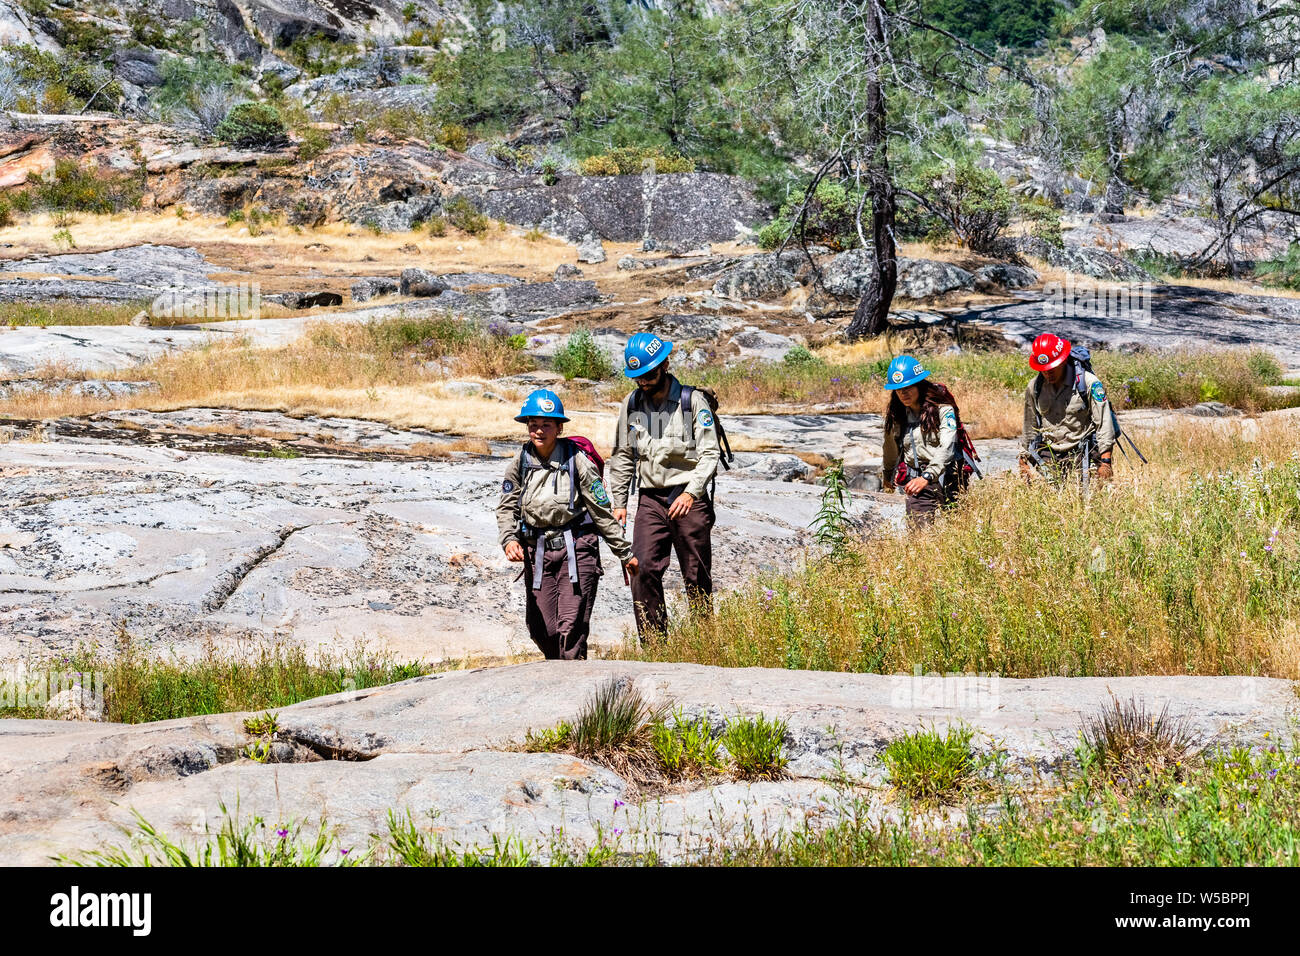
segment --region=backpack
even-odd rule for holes
[[[1085,372],[1095,375],[1091,363],[1090,350],[1083,346],[1074,346],[1071,351],[1069,360],[1074,374],[1074,388],[1087,405],[1089,398],[1088,389],[1085,379]],[[1123,432],[1112,404],[1109,408],[1112,424],[1116,438],[1115,444],[1127,458],[1128,454],[1124,449],[1120,439],[1125,440],[1142,463],[1146,464],[1147,460],[1130,436]],[[1033,391],[1035,402],[1036,425],[1040,433],[1043,425],[1041,413],[1037,409],[1044,379],[1040,372],[1034,382]],[[1030,449],[1036,452],[1037,443]]]
[[[603,477],[604,461],[587,438],[580,436],[560,437],[566,451],[561,467],[569,473],[569,511],[576,511],[578,480],[576,458],[580,451],[590,459]],[[578,583],[577,563],[574,540],[574,530],[588,526],[594,526],[594,521],[584,505],[578,514],[561,529],[567,553],[569,578],[571,583]],[[534,450],[531,442],[524,442],[519,455],[520,478],[521,487],[527,486],[529,472],[543,467]],[[544,561],[539,557],[534,560],[533,591],[542,587]],[[548,529],[531,529],[525,526],[519,514],[520,529],[526,534],[531,530],[542,531]],[[552,486],[558,488],[558,469]]]
[[[957,434],[953,459],[945,469],[940,482],[945,497],[949,498],[968,489],[972,475],[983,479],[983,475],[976,462],[981,460],[965,427],[955,404],[954,409],[957,425]],[[901,455],[896,469],[894,485],[901,487],[910,479],[906,457]],[[901,435],[896,440],[901,450]]]
[[[567,470],[570,480],[569,497],[569,509],[575,511],[578,483],[576,456],[579,451],[585,454],[597,468],[600,475],[603,479],[605,462],[589,439],[582,436],[565,436],[558,440],[564,442],[567,452],[562,463],[562,468]],[[519,462],[522,486],[526,487],[529,472],[543,467],[534,450],[531,442],[524,442],[519,455]],[[554,481],[558,487],[558,471]]]
[[[682,385],[678,404],[679,410],[693,408],[693,393],[698,390],[703,394],[712,415],[718,438],[720,451],[719,460],[724,469],[729,470],[734,458],[723,424],[717,413],[720,404],[715,392],[711,389]],[[695,434],[695,415],[683,413],[683,437],[686,444],[693,447]],[[629,397],[629,412],[644,412],[644,396],[638,388]],[[633,493],[638,479],[636,442],[632,444],[633,468]],[[710,499],[715,498],[716,474],[710,485]]]

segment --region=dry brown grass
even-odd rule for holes
[[[1143,444],[1152,464],[1137,469],[1121,463],[1115,480],[1084,499],[1074,490],[1057,490],[1040,480],[1027,485],[1010,474],[976,483],[958,508],[931,528],[900,535],[887,528],[854,545],[842,559],[809,563],[806,569],[765,575],[737,593],[715,597],[715,615],[675,618],[666,642],[629,655],[726,666],[756,666],[890,673],[976,671],[1011,677],[1159,674],[1242,674],[1300,679],[1295,638],[1300,631],[1300,512],[1295,495],[1300,466],[1295,457],[1294,426],[1282,415],[1268,414],[1249,435],[1227,436],[1211,424],[1190,422],[1154,433]]]

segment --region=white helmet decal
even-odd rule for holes
[[[661,348],[663,343],[659,338],[655,337],[645,346],[645,350],[648,355],[653,356]]]
[[[635,369],[639,368],[641,363],[639,358],[635,356],[631,356],[627,358],[627,364],[628,368]]]
[[[893,382],[897,383],[903,381],[903,374],[901,370],[895,370],[892,374],[891,378]]]
[[[539,399],[538,405],[543,412],[552,413],[555,409],[555,402],[550,399],[544,398]]]

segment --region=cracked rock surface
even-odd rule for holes
[[[974,693],[957,678],[866,675],[606,661],[544,662],[443,674],[307,701],[279,711],[276,748],[286,762],[257,763],[240,755],[250,740],[240,714],[215,715],[134,726],[52,721],[0,720],[0,864],[36,864],[125,839],[119,827],[131,824],[133,809],[182,844],[220,823],[220,803],[273,822],[304,820],[310,833],[318,819],[339,827],[343,847],[364,847],[370,834],[383,834],[389,809],[425,822],[432,810],[443,839],[467,846],[490,845],[493,833],[545,844],[555,832],[588,846],[616,828],[652,839],[665,860],[682,859],[705,839],[738,835],[746,824],[767,835],[809,818],[833,821],[840,795],[826,779],[843,769],[877,818],[899,815],[884,786],[879,754],[890,740],[906,732],[963,721],[978,730],[976,747],[1004,746],[1014,770],[1027,777],[1050,771],[1075,748],[1081,715],[1096,713],[1115,695],[1186,717],[1198,738],[1258,745],[1292,718],[1297,701],[1289,681],[1235,677],[1171,677],[988,679]],[[786,720],[790,778],[752,784],[721,779],[712,786],[644,798],[610,769],[567,755],[510,751],[528,732],[571,718],[601,681],[630,679],[642,694],[718,724],[730,716],[758,714]]]
[[[359,638],[388,647],[403,658],[435,659],[532,651],[523,622],[523,585],[498,546],[494,511],[505,461],[469,455],[447,460],[364,460],[333,457],[259,458],[57,437],[53,441],[0,444],[0,471],[8,501],[0,532],[0,659],[73,650],[79,641],[109,641],[121,626],[154,649],[197,654],[205,641],[277,636],[346,650]],[[782,480],[779,470],[720,475],[714,565],[719,588],[737,587],[756,572],[798,562],[811,541],[807,529],[818,507],[819,487]],[[608,549],[603,549],[606,571],[593,617],[593,641],[617,644],[632,622],[630,594]],[[353,439],[396,443],[395,431],[381,426],[370,431],[342,420],[321,424]],[[675,568],[665,579],[671,592],[682,586]],[[855,507],[872,513],[881,503],[863,499]]]

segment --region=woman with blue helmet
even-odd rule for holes
[[[894,359],[887,368],[885,388],[890,396],[885,416],[882,482],[888,492],[900,484],[906,496],[906,511],[909,524],[931,523],[940,506],[954,499],[958,487],[950,467],[959,455],[958,444],[959,412],[954,398],[946,386],[928,380],[931,373],[914,356],[904,354]]]
[[[604,463],[586,438],[562,438],[563,423],[568,421],[558,395],[540,388],[529,395],[515,420],[527,425],[528,439],[506,468],[497,513],[500,542],[509,561],[523,563],[526,589],[526,620],[531,638],[547,659],[586,659],[590,618],[602,569],[598,540],[603,537],[628,574],[637,575],[638,563],[618,521],[614,519],[601,472]]]

